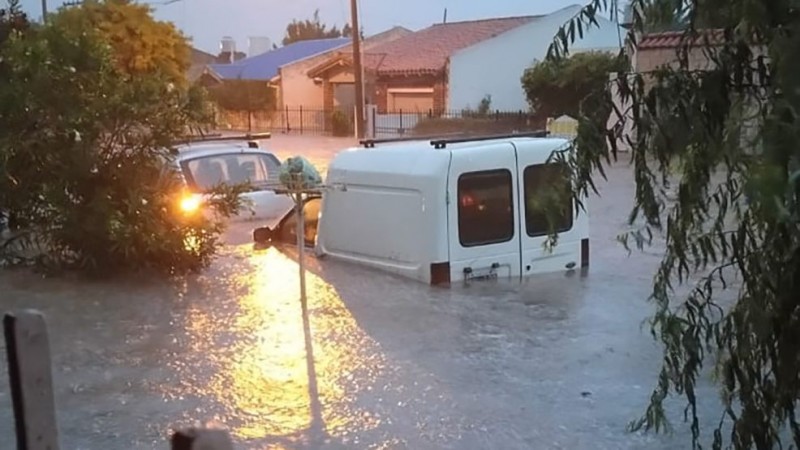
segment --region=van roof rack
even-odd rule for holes
[[[442,139],[443,136],[463,136],[463,133],[448,133],[450,134],[426,135],[393,138],[373,139],[366,139],[359,141],[359,144],[364,146],[366,148],[373,148],[377,144],[416,141],[429,141],[435,139]]]
[[[215,142],[238,141],[251,141],[271,139],[271,132],[265,132],[263,133],[250,133],[239,135],[223,135],[219,133],[206,135],[194,136],[187,136],[176,141],[173,144],[178,145],[205,142]]]
[[[550,133],[546,130],[539,130],[539,131],[516,133],[507,134],[487,135],[472,136],[450,139],[436,139],[430,141],[430,145],[437,149],[444,149],[449,144],[494,140],[516,138],[542,138],[547,137]]]

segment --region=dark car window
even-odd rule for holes
[[[458,178],[458,217],[459,239],[462,246],[469,247],[506,242],[512,239],[515,233],[513,200],[512,177],[511,172],[505,169],[465,173]]]
[[[277,181],[280,166],[278,160],[270,155],[255,153],[233,153],[227,154],[214,155],[186,160],[180,163],[182,170],[191,188],[197,191],[206,191],[219,184],[227,184],[231,185],[249,183],[257,185]]]
[[[550,211],[554,220],[555,232],[560,233],[568,231],[573,228],[573,209],[571,193],[571,183],[568,170],[561,164],[552,163],[527,166],[523,173],[523,177],[525,196],[525,218],[527,233],[530,237],[542,236],[548,233],[549,226],[546,207],[555,208]]]

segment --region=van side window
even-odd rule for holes
[[[559,233],[569,231],[573,226],[573,211],[569,173],[562,164],[551,163],[527,166],[523,173],[523,177],[525,196],[525,213],[527,234],[532,237],[547,235],[549,228],[546,207],[557,205],[559,209],[550,213],[553,214],[555,231]]]
[[[515,234],[512,181],[512,173],[505,169],[465,173],[458,178],[458,216],[459,238],[461,245],[465,247],[471,247],[506,242],[512,239]]]

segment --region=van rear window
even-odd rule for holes
[[[462,246],[471,247],[506,242],[512,239],[515,234],[512,181],[512,175],[510,171],[503,169],[497,170],[465,173],[458,178],[458,215],[459,239]]]
[[[548,211],[550,212],[555,232],[560,233],[568,231],[573,228],[573,205],[571,193],[571,184],[567,168],[557,163],[533,165],[526,167],[523,173],[523,177],[525,196],[525,213],[527,234],[532,237],[545,235],[549,232]]]

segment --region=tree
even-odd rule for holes
[[[654,32],[677,31],[685,28],[687,24],[687,19],[685,15],[686,4],[681,0],[677,1],[651,0],[644,0],[641,4],[640,15],[644,22],[643,27],[644,31],[652,33]],[[634,1],[629,1],[622,12],[626,22],[633,20],[633,11]]]
[[[255,80],[249,80],[237,79],[235,80],[226,80],[219,84],[210,88],[209,91],[212,99],[219,107],[231,111],[246,111],[248,114],[248,129],[252,130],[252,113],[262,111],[275,111],[277,100],[274,88],[267,82]]]
[[[800,385],[800,124],[800,82],[797,56],[800,51],[800,16],[794,2],[779,0],[703,0],[685,3],[687,21],[681,47],[675,53],[675,64],[649,73],[619,74],[617,85],[624,104],[629,103],[636,134],[629,139],[636,184],[635,204],[628,221],[638,229],[621,236],[622,242],[642,248],[660,241],[665,248],[650,298],[656,308],[651,321],[652,334],[663,344],[663,365],[647,411],[630,428],[661,431],[669,427],[663,404],[671,394],[684,397],[695,449],[706,441],[701,431],[710,425],[712,448],[763,449],[779,448],[787,440],[800,447],[800,426],[796,414]],[[593,175],[602,174],[604,165],[617,156],[617,132],[580,117],[575,154],[561,157],[572,169],[577,194],[594,190]],[[616,8],[615,1],[592,0],[577,16],[560,29],[548,53],[557,60],[607,7]],[[721,392],[722,405],[720,417],[699,418],[697,382],[707,365],[711,365]],[[704,53],[712,63],[708,70],[696,70],[689,61]],[[635,13],[629,40],[646,29],[646,21]],[[677,295],[678,287],[693,278],[700,279],[688,295]],[[719,29],[699,31],[698,26],[710,24]],[[635,8],[645,8],[644,0],[634,0]],[[665,194],[670,187],[676,189],[675,199]],[[625,110],[615,116],[625,118]]]
[[[596,93],[607,95],[604,88],[608,82],[608,74],[625,70],[628,66],[627,58],[604,52],[587,52],[575,54],[569,58],[544,60],[523,72],[522,85],[532,109],[541,117],[557,117],[565,114],[577,118],[581,113],[581,107],[584,100]],[[609,109],[599,113],[608,117]]]
[[[18,32],[23,33],[30,29],[31,25],[28,20],[27,16],[21,11],[20,0],[9,0],[7,8],[0,8],[0,45],[2,45],[10,36],[13,32]]]
[[[223,222],[201,216],[181,216],[178,206],[183,187],[173,168],[171,148],[176,138],[210,121],[210,111],[201,90],[179,87],[162,73],[130,75],[119,70],[116,59],[103,38],[89,29],[77,34],[56,22],[14,33],[0,45],[0,154],[0,211],[13,217],[17,232],[12,239],[0,244],[0,258],[14,263],[37,262],[48,267],[80,268],[97,273],[150,268],[173,274],[198,268],[211,261]],[[238,206],[237,188],[222,189],[210,208],[223,216],[233,213]],[[0,20],[0,28],[8,27],[14,16]]]
[[[341,31],[335,25],[331,28],[321,22],[319,15],[319,10],[315,10],[312,19],[308,19],[301,21],[296,19],[287,25],[286,32],[283,42],[284,46],[299,41],[319,39],[326,39],[344,37],[350,37],[352,34],[352,29],[347,23]]]
[[[54,25],[62,29],[80,33],[86,30],[93,30],[112,47],[115,60],[119,69],[132,76],[157,72],[163,74],[176,83],[183,83],[191,61],[190,47],[187,39],[172,23],[155,20],[151,6],[141,3],[135,3],[130,0],[85,0],[78,6],[63,7],[50,19]]]

